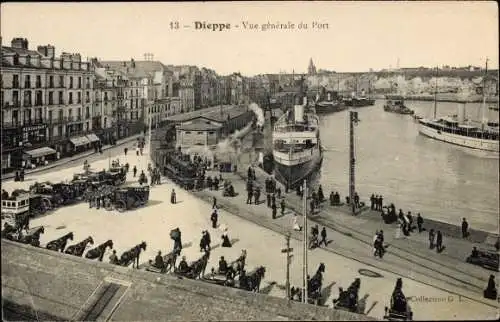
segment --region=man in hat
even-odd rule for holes
[[[182,256],[182,258],[180,262],[178,267],[178,271],[181,273],[187,273],[189,269],[189,267],[186,261],[186,257],[184,256]]]
[[[217,224],[218,216],[217,209],[214,209],[211,216],[212,228],[217,228]]]

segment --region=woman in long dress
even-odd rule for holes
[[[298,224],[298,218],[297,214],[294,214],[293,221],[293,229],[297,231],[301,231],[302,227]]]

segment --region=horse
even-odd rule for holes
[[[141,252],[141,249],[146,250],[147,243],[144,240],[142,243],[135,246],[122,254],[118,262],[118,265],[127,267],[130,263],[132,260],[133,268],[138,268],[139,264],[139,256]]]
[[[339,289],[339,298],[333,300],[334,306],[336,308],[345,308],[352,312],[356,312],[358,308],[358,293],[360,285],[360,279],[356,277],[356,279],[349,287],[345,292],[340,286]]]
[[[89,236],[89,237],[82,241],[74,245],[68,247],[65,252],[66,254],[70,254],[72,255],[81,257],[83,254],[88,243],[89,245],[89,242],[92,246],[94,243],[93,238]]]
[[[85,258],[90,259],[94,259],[98,258],[100,262],[101,261],[103,260],[103,257],[108,246],[111,249],[113,249],[113,244],[112,240],[107,241],[92,249],[91,249],[86,253]]]
[[[40,234],[44,233],[44,228],[43,226],[39,226],[29,230],[26,235],[19,234],[19,236],[17,240],[18,241],[25,244],[29,244],[33,246],[38,247],[40,246]]]
[[[260,266],[250,274],[246,275],[246,280],[245,282],[247,291],[255,292],[259,292],[260,290],[260,285],[263,278],[266,270],[264,266]]]
[[[47,249],[57,251],[63,252],[66,246],[68,240],[73,240],[73,232],[71,232],[55,240],[49,242],[46,246]]]

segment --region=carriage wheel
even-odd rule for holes
[[[123,212],[126,211],[126,205],[124,201],[120,200],[115,203],[115,209],[119,211],[119,212]]]

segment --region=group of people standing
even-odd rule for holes
[[[382,195],[378,195],[372,194],[370,198],[371,208],[371,210],[382,211],[383,205],[383,199]]]

